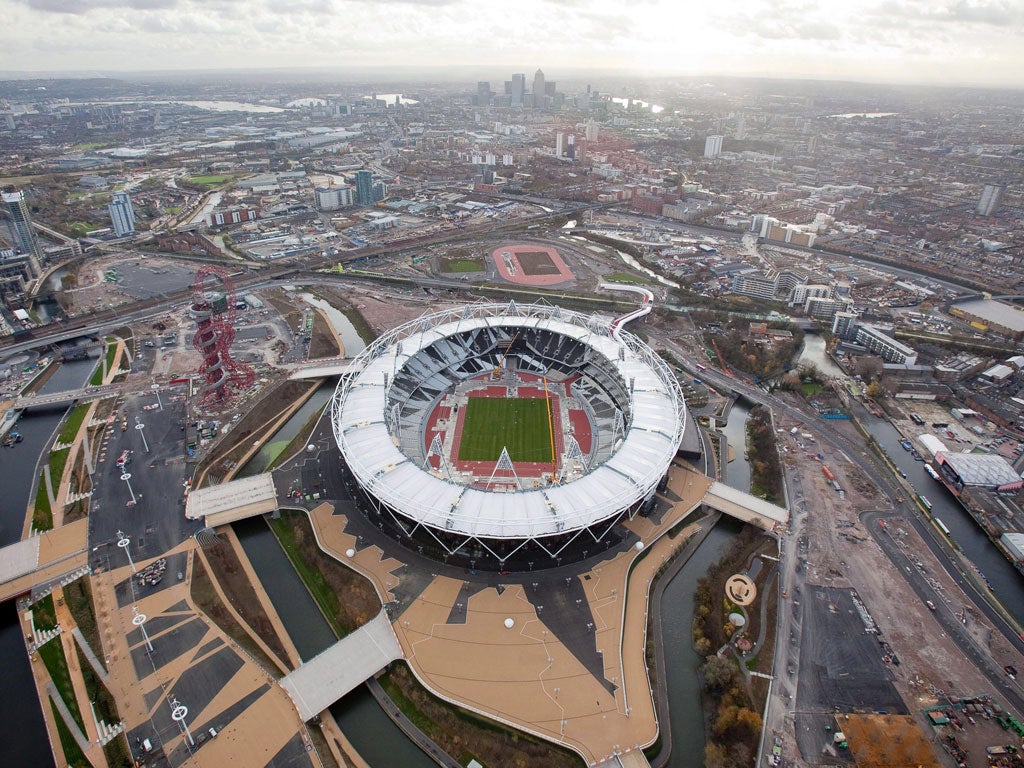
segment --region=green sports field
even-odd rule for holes
[[[507,448],[513,462],[552,462],[547,405],[545,398],[531,398],[515,399],[470,397],[466,406],[458,459],[464,461],[498,461],[503,446]]]

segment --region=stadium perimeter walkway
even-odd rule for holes
[[[598,564],[586,573],[574,574],[568,569],[542,573],[509,575],[501,586],[460,580],[461,570],[443,568],[407,606],[400,605],[393,627],[416,676],[434,693],[461,706],[571,748],[584,756],[588,764],[604,763],[636,752],[656,738],[658,730],[644,654],[648,594],[651,581],[662,564],[683,546],[696,527],[670,539],[663,535],[698,507],[712,483],[707,477],[678,467],[669,476],[673,503],[656,518],[639,518],[626,524],[645,543],[642,552],[632,548]],[[344,533],[345,519],[325,503],[309,515],[321,547],[370,578],[387,601],[403,577],[401,562],[384,556],[378,547],[367,547],[350,558],[345,554],[357,545],[354,537]],[[563,605],[538,604],[537,595],[581,595]],[[539,580],[555,580],[554,590],[537,589]],[[599,673],[587,661],[598,658]]]

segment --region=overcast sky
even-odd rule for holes
[[[1024,86],[1024,0],[699,0],[287,0],[0,0],[0,70],[107,72],[123,70],[440,65],[496,65],[530,73],[538,66],[557,81],[560,68],[595,68],[647,73],[707,73]]]

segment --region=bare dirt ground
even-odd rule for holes
[[[860,520],[860,513],[875,510],[893,511],[894,502],[880,494],[869,479],[841,454],[789,433],[792,426],[813,434],[814,427],[792,421],[783,416],[777,419],[780,452],[789,476],[798,476],[808,508],[803,534],[808,538],[805,560],[808,587],[815,585],[856,589],[887,642],[891,644],[900,662],[899,666],[890,665],[896,687],[911,712],[923,726],[922,708],[937,704],[939,690],[954,698],[992,692],[991,683],[966,661],[958,647],[947,637],[922,599],[914,591]],[[956,611],[969,602],[938,563],[913,528],[906,525],[893,533],[901,550],[922,565],[917,567]],[[1005,641],[976,614],[969,614],[969,626],[975,637],[998,653]],[[846,492],[842,500],[821,468],[825,463]],[[794,759],[799,752],[792,746],[785,753]],[[823,453],[822,462],[807,456]],[[926,733],[938,750],[938,740]]]

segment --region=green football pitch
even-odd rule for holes
[[[547,402],[544,398],[531,398],[515,399],[470,397],[466,407],[458,459],[465,461],[497,461],[500,456],[502,447],[506,447],[513,462],[552,462]]]

